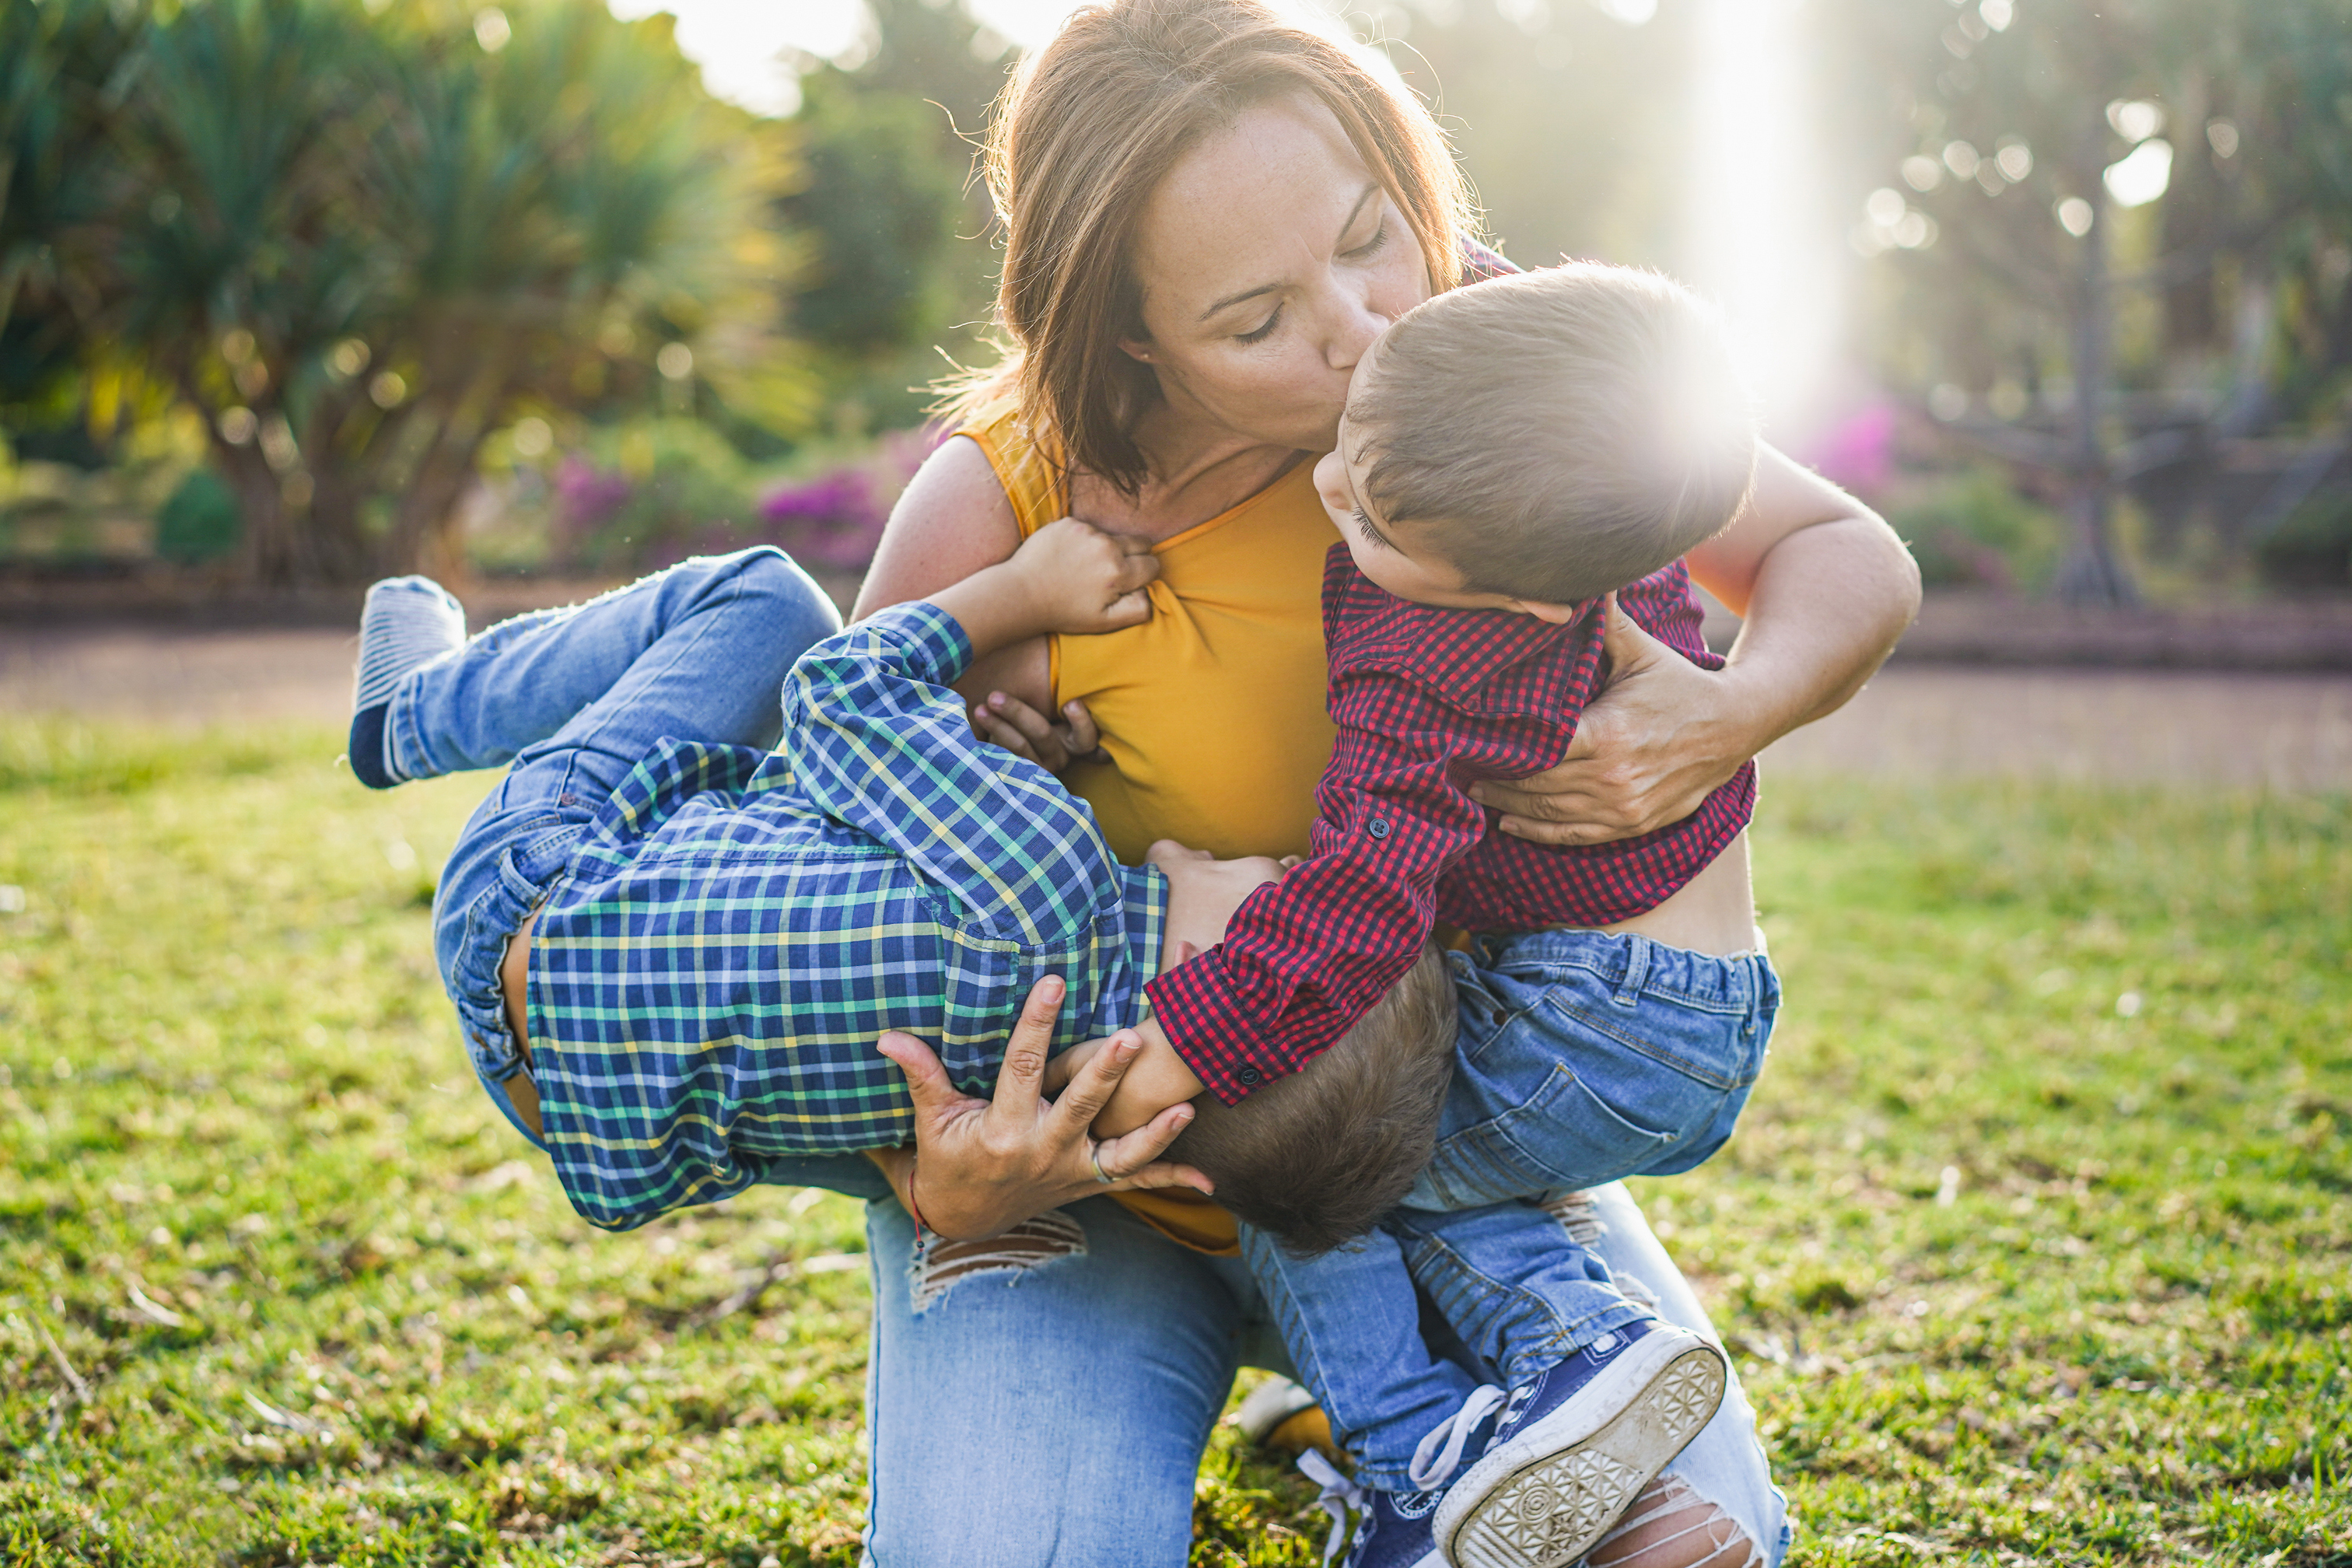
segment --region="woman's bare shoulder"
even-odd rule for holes
[[[1022,540],[1013,504],[978,442],[960,435],[946,441],[926,459],[895,505],[852,615],[859,619],[887,606],[923,597],[1012,556]]]

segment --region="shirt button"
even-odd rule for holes
[[[1370,836],[1376,840],[1385,840],[1390,835],[1390,823],[1384,818],[1376,816],[1370,819],[1366,826],[1366,830]]]
[[[1262,1082],[1263,1075],[1255,1067],[1244,1064],[1235,1071],[1236,1080],[1245,1086],[1255,1086]]]

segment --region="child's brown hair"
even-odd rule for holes
[[[1579,263],[1485,281],[1436,296],[1402,317],[1377,343],[1374,363],[1349,399],[1344,442],[1359,446],[1366,500],[1386,525],[1426,525],[1429,546],[1462,572],[1466,589],[1561,605],[1591,599],[1652,574],[1726,528],[1751,487],[1757,443],[1753,414],[1716,312],[1677,284],[1649,271]]]
[[[1324,1252],[1367,1230],[1402,1200],[1433,1154],[1439,1116],[1453,1070],[1458,1013],[1454,986],[1441,952],[1429,946],[1413,966],[1347,1034],[1297,1073],[1272,1080],[1230,1108],[1205,1093],[1195,1101],[1195,1118],[1168,1151],[1168,1157],[1192,1164],[1213,1178],[1217,1202],[1304,1257]]]

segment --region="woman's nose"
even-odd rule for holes
[[[1336,286],[1328,293],[1324,309],[1324,339],[1327,362],[1334,370],[1351,372],[1367,348],[1391,324],[1393,318],[1378,307],[1365,280],[1351,280],[1353,286]]]
[[[1361,355],[1391,323],[1391,318],[1376,310],[1367,300],[1346,300],[1335,317],[1326,354],[1332,369],[1352,372]]]

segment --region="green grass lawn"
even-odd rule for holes
[[[429,960],[429,879],[484,781],[464,778],[372,796],[332,766],[338,738],[305,730],[202,740],[0,720],[0,1559],[9,1563],[850,1563],[863,1500],[859,1422],[866,1301],[857,1205],[814,1192],[764,1191],[617,1237],[589,1229],[476,1089]],[[1919,789],[1773,781],[1758,836],[1759,885],[1790,1000],[1766,1078],[1738,1138],[1706,1169],[1639,1190],[1729,1339],[1801,1520],[1796,1563],[2352,1563],[2352,809],[2347,803],[1991,787]],[[1203,1475],[1196,1563],[1312,1563],[1321,1548],[1307,1489],[1223,1429]]]

